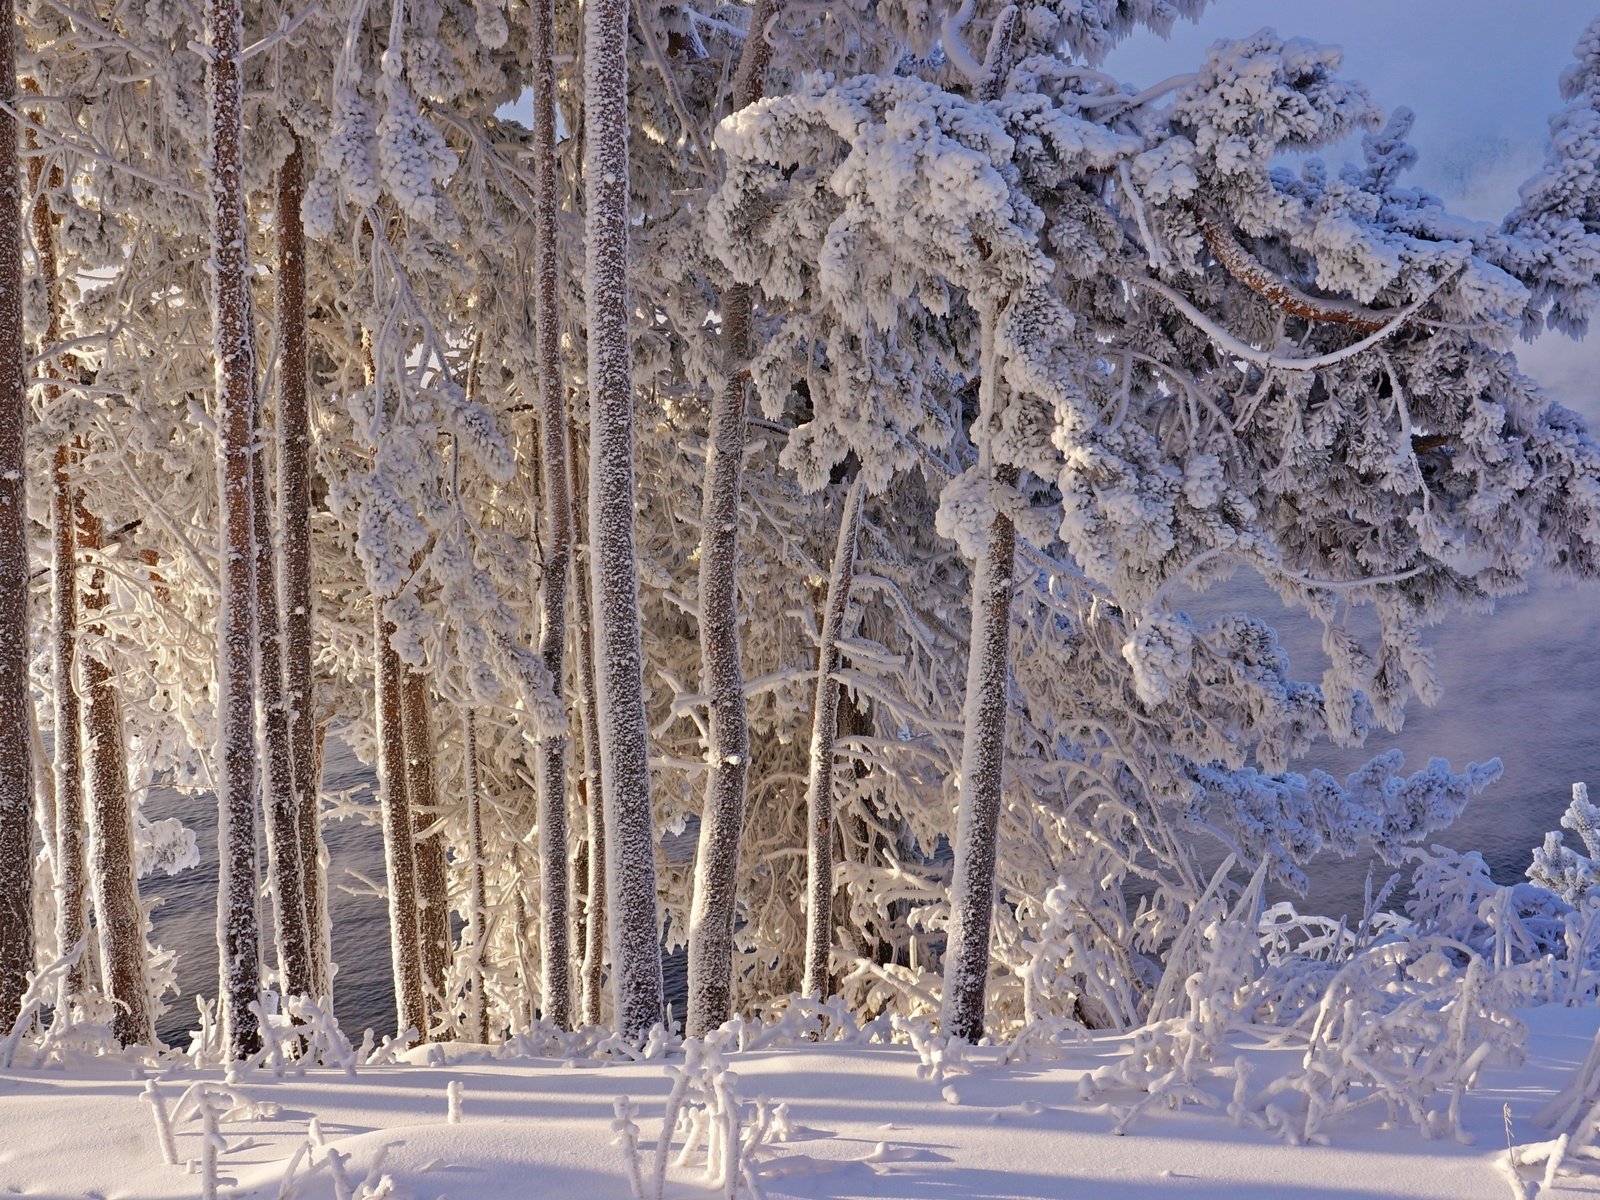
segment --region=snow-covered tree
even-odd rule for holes
[[[1543,845],[1534,849],[1532,862],[1525,874],[1535,883],[1559,895],[1568,904],[1579,904],[1600,878],[1600,809],[1589,802],[1586,783],[1573,784],[1571,803],[1559,821],[1562,827],[1577,834],[1583,844],[1583,853],[1563,845],[1563,836],[1558,830],[1547,833]]]
[[[253,1006],[259,997],[259,933],[255,894],[255,809],[258,781],[258,755],[254,737],[256,688],[256,603],[252,475],[255,470],[256,364],[248,273],[250,268],[243,154],[242,8],[238,0],[210,0],[206,10],[208,56],[206,82],[209,115],[211,243],[214,274],[212,312],[218,418],[217,476],[221,516],[221,601],[217,642],[218,714],[217,750],[219,875],[218,934],[224,992],[222,1009],[228,1050],[242,1058],[255,1050],[259,1035]]]
[[[606,830],[606,887],[617,1029],[626,1038],[640,1039],[664,1016],[659,923],[655,882],[654,843],[634,527],[634,427],[628,320],[628,6],[626,0],[596,0],[584,8],[584,148],[586,280],[590,406],[589,507],[599,751]]]
[[[1536,562],[1593,575],[1596,450],[1569,415],[1518,377],[1500,344],[1519,324],[1527,292],[1484,250],[1463,243],[1436,200],[1396,184],[1397,136],[1368,138],[1368,164],[1332,182],[1318,166],[1292,177],[1274,156],[1324,145],[1380,118],[1363,90],[1336,77],[1336,53],[1268,33],[1213,48],[1202,71],[1138,93],[1073,65],[1080,30],[1049,4],[943,27],[944,52],[957,71],[809,78],[793,92],[730,117],[718,134],[730,171],[717,203],[725,259],[774,305],[798,302],[865,345],[877,330],[916,329],[923,313],[971,313],[978,337],[954,346],[949,366],[978,396],[969,436],[979,460],[943,490],[939,527],[977,562],[946,1020],[964,1037],[978,1032],[988,956],[961,951],[969,928],[988,947],[988,830],[994,827],[1007,693],[1003,634],[992,629],[1012,590],[1008,528],[1014,520],[1082,565],[1079,585],[1131,618],[1121,649],[1141,707],[1172,728],[1176,794],[1258,805],[1270,780],[1208,732],[1188,745],[1190,678],[1199,678],[1192,623],[1170,607],[1177,586],[1206,586],[1244,564],[1325,624],[1331,665],[1322,689],[1285,694],[1283,716],[1239,706],[1221,724],[1266,731],[1313,703],[1321,730],[1359,742],[1366,700],[1392,726],[1413,689],[1430,701],[1438,690],[1419,632],[1455,604],[1476,604],[1521,586]],[[1371,604],[1381,632],[1376,655],[1362,647],[1339,617],[1340,605]],[[1354,793],[1343,787],[1320,795],[1337,841]],[[1282,772],[1288,755],[1261,740],[1261,765]],[[973,33],[990,49],[981,64],[963,48]],[[799,372],[774,360],[779,380]]]
[[[22,259],[24,239],[23,179],[18,160],[20,137],[14,114],[18,99],[17,48],[20,30],[12,0],[0,4],[0,1026],[9,1026],[16,1020],[34,961],[33,846],[33,755],[28,732],[32,725],[28,676],[29,648],[29,576],[26,484],[24,470],[27,416]]]

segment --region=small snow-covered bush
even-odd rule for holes
[[[664,1069],[672,1082],[648,1180],[644,1171],[644,1155],[638,1145],[637,1105],[627,1096],[615,1100],[614,1143],[621,1150],[630,1185],[637,1200],[659,1200],[665,1193],[668,1164],[686,1167],[697,1154],[704,1153],[703,1182],[724,1200],[743,1195],[759,1200],[763,1197],[756,1167],[761,1146],[786,1137],[790,1127],[786,1105],[770,1106],[764,1099],[748,1104],[739,1099],[737,1074],[728,1067],[725,1053],[735,1032],[723,1027],[702,1040],[692,1038],[683,1043],[683,1063],[669,1062]],[[681,1135],[682,1145],[674,1158],[671,1144]]]
[[[1600,879],[1600,814],[1600,808],[1589,802],[1586,783],[1573,783],[1571,803],[1559,822],[1563,828],[1578,834],[1587,853],[1580,853],[1564,845],[1562,832],[1554,831],[1547,833],[1543,845],[1534,849],[1532,863],[1526,871],[1527,878],[1558,895],[1570,905],[1579,902]]]

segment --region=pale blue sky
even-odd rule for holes
[[[1548,116],[1561,105],[1556,82],[1585,26],[1600,13],[1598,0],[1215,0],[1197,25],[1181,21],[1166,42],[1148,35],[1132,37],[1110,57],[1111,71],[1141,84],[1196,67],[1215,39],[1244,36],[1264,27],[1344,48],[1344,74],[1364,83],[1385,108],[1408,106],[1417,114],[1411,138],[1422,153],[1417,181],[1446,196],[1457,207],[1477,217],[1499,216],[1514,198],[1516,185],[1541,158]],[[1461,194],[1461,167],[1492,152],[1504,156],[1497,163],[1479,162],[1470,194]]]

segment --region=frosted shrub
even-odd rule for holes
[[[1587,853],[1580,853],[1563,845],[1563,835],[1557,831],[1547,832],[1543,845],[1533,850],[1533,861],[1525,873],[1531,881],[1557,894],[1569,904],[1578,903],[1600,879],[1600,869],[1595,861],[1600,858],[1600,809],[1589,802],[1586,783],[1573,783],[1571,804],[1561,818],[1562,827],[1579,835]]]
[[[1445,938],[1420,937],[1371,947],[1355,955],[1329,981],[1318,1008],[1301,1068],[1270,1081],[1242,1111],[1243,1119],[1264,1128],[1275,1128],[1292,1142],[1327,1141],[1323,1129],[1331,1120],[1370,1104],[1383,1104],[1389,1122],[1410,1121],[1428,1136],[1447,1135],[1463,1141],[1459,1113],[1460,1098],[1489,1061],[1516,1061],[1527,1032],[1511,1010],[1522,997],[1496,980],[1489,962],[1460,943]],[[1301,1104],[1291,1111],[1280,1102],[1285,1093],[1301,1097]],[[1441,1094],[1449,1098],[1442,1111],[1434,1101]]]
[[[665,1104],[661,1133],[654,1152],[649,1183],[643,1177],[644,1157],[638,1146],[637,1107],[629,1097],[617,1097],[612,1126],[636,1200],[659,1200],[665,1193],[668,1165],[687,1166],[697,1154],[704,1152],[703,1183],[725,1200],[744,1195],[759,1200],[764,1195],[757,1177],[756,1162],[761,1146],[788,1136],[790,1125],[786,1106],[771,1107],[764,1101],[743,1105],[737,1092],[738,1076],[728,1067],[724,1053],[733,1032],[722,1028],[703,1040],[691,1039],[683,1043],[683,1064],[670,1063],[664,1068],[673,1085]],[[672,1153],[673,1140],[681,1135],[683,1142],[675,1157]]]
[[[1167,967],[1152,996],[1147,1023],[1135,1033],[1129,1052],[1116,1062],[1085,1075],[1080,1082],[1079,1099],[1090,1100],[1107,1091],[1130,1089],[1144,1094],[1130,1106],[1112,1105],[1116,1133],[1123,1133],[1144,1109],[1159,1101],[1173,1108],[1189,1102],[1215,1108],[1219,1101],[1200,1086],[1213,1059],[1234,1022],[1259,968],[1260,950],[1255,931],[1255,913],[1259,909],[1267,864],[1260,866],[1248,884],[1231,900],[1227,876],[1234,863],[1230,856],[1218,870],[1168,954]]]

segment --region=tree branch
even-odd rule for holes
[[[1369,333],[1382,329],[1397,314],[1367,308],[1350,302],[1307,295],[1262,265],[1235,237],[1231,229],[1215,215],[1194,210],[1202,234],[1213,255],[1229,274],[1252,291],[1292,315],[1309,320],[1351,326]]]

